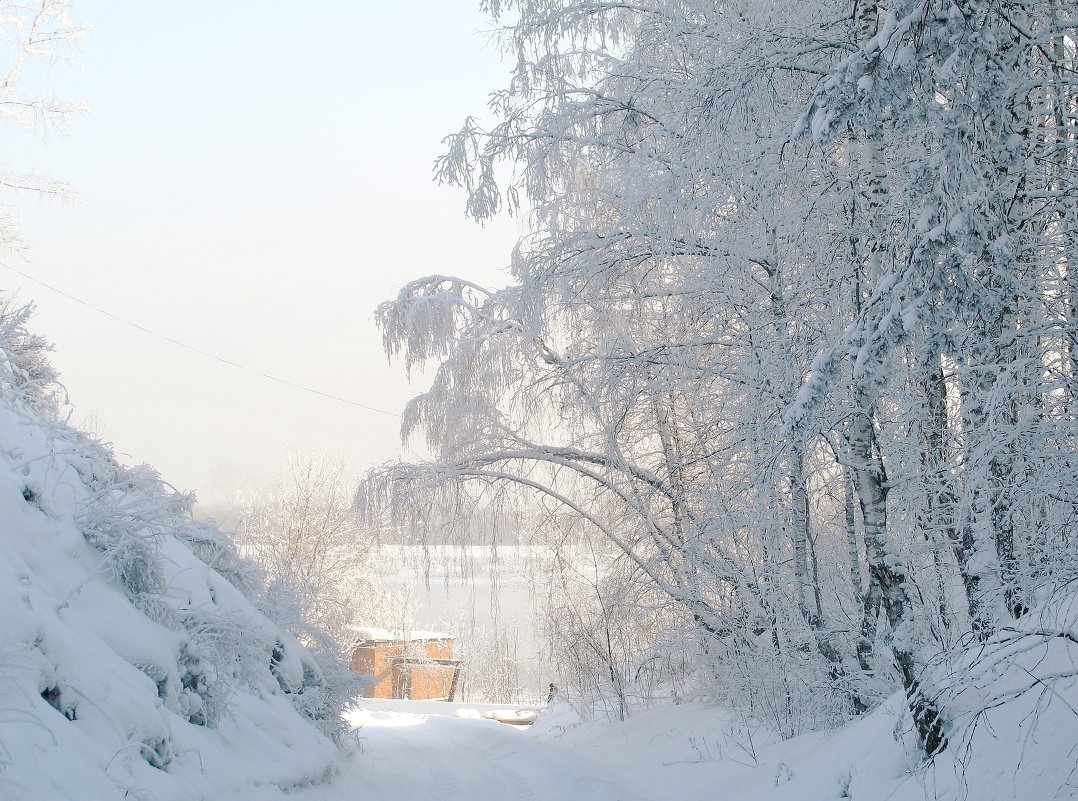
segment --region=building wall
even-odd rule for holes
[[[397,681],[396,671],[394,669],[394,660],[403,654],[404,648],[403,644],[396,645],[388,644],[358,646],[354,652],[350,667],[354,672],[364,675],[373,676],[374,682],[364,690],[364,696],[375,698],[394,698]]]
[[[448,698],[452,685],[455,667],[451,665],[423,664],[398,664],[399,660],[410,657],[451,660],[453,656],[453,641],[449,639],[403,642],[381,642],[358,646],[353,653],[350,667],[354,672],[374,677],[374,682],[365,689],[364,696],[375,698],[408,698],[418,700],[430,700]]]
[[[407,697],[414,700],[437,700],[448,699],[452,688],[453,676],[456,668],[452,665],[413,665],[402,666],[408,671]]]
[[[424,656],[430,659],[453,659],[453,641],[449,639],[443,639],[441,640],[430,640],[423,643]]]

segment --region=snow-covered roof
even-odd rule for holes
[[[406,631],[402,630],[391,630],[373,627],[352,626],[351,628],[357,639],[365,641],[401,641],[434,640],[454,639],[454,635],[442,632],[421,630]]]

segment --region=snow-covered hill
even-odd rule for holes
[[[0,798],[39,801],[273,799],[294,788],[324,781],[336,772],[340,753],[333,739],[347,688],[332,661],[314,656],[256,607],[260,577],[216,528],[190,519],[191,499],[172,490],[149,467],[121,467],[106,446],[60,422],[41,340],[29,336],[9,306],[0,322]]]

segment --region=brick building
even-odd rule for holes
[[[353,650],[350,668],[355,672],[372,678],[364,693],[366,697],[423,700],[453,700],[459,675],[460,661],[453,658],[454,638],[448,634],[424,631],[398,632],[369,628],[356,629],[357,642]]]

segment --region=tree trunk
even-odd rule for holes
[[[974,593],[967,567],[968,559],[958,521],[959,500],[948,452],[947,433],[950,426],[947,411],[946,384],[940,347],[930,342],[925,345],[919,361],[919,371],[922,376],[924,391],[924,413],[920,429],[922,478],[925,486],[927,510],[922,524],[924,539],[932,544],[940,538],[950,546],[964,584],[968,609],[972,619],[974,608]],[[940,615],[944,625],[949,626],[944,574],[936,549],[932,550],[940,591]]]
[[[925,753],[932,756],[946,746],[940,714],[919,684],[919,645],[907,579],[898,555],[890,550],[887,510],[888,483],[884,461],[877,444],[873,421],[876,399],[871,389],[859,377],[853,376],[853,399],[857,410],[849,424],[848,433],[855,486],[861,506],[870,586],[866,601],[871,597],[873,582],[879,587],[881,604],[890,624],[893,657],[901,675],[910,710]],[[861,181],[868,200],[865,269],[869,287],[873,286],[882,273],[888,238],[884,226],[883,209],[887,198],[886,167],[876,148],[877,129],[865,133]],[[855,20],[860,43],[867,43],[876,33],[881,8],[872,0],[863,0],[856,5]],[[858,650],[867,644],[867,632],[863,630]],[[869,331],[875,329],[876,319],[864,322]],[[866,602],[865,622],[869,622],[871,610]],[[876,625],[874,616],[869,625],[870,630]]]
[[[804,457],[800,447],[796,444],[792,449],[789,480],[793,507],[793,527],[792,536],[795,553],[795,577],[799,612],[813,633],[820,653],[828,662],[832,680],[836,681],[845,675],[841,651],[834,642],[834,632],[830,630],[819,597],[818,585],[810,574],[810,562],[809,547],[811,540],[808,495],[804,474]],[[814,601],[810,605],[810,593]]]
[[[919,683],[921,665],[918,658],[919,648],[913,609],[907,588],[908,581],[897,554],[890,551],[887,527],[887,478],[882,458],[875,446],[875,437],[871,420],[865,409],[873,406],[866,391],[860,390],[857,394],[861,411],[855,415],[850,427],[850,438],[855,482],[860,500],[864,523],[867,561],[871,578],[870,583],[878,586],[881,596],[880,600],[891,629],[891,646],[896,666],[900,672],[912,716],[926,754],[933,755],[947,746],[940,714]],[[869,618],[867,601],[872,589],[866,596],[866,622]],[[863,631],[862,644],[867,639]]]

